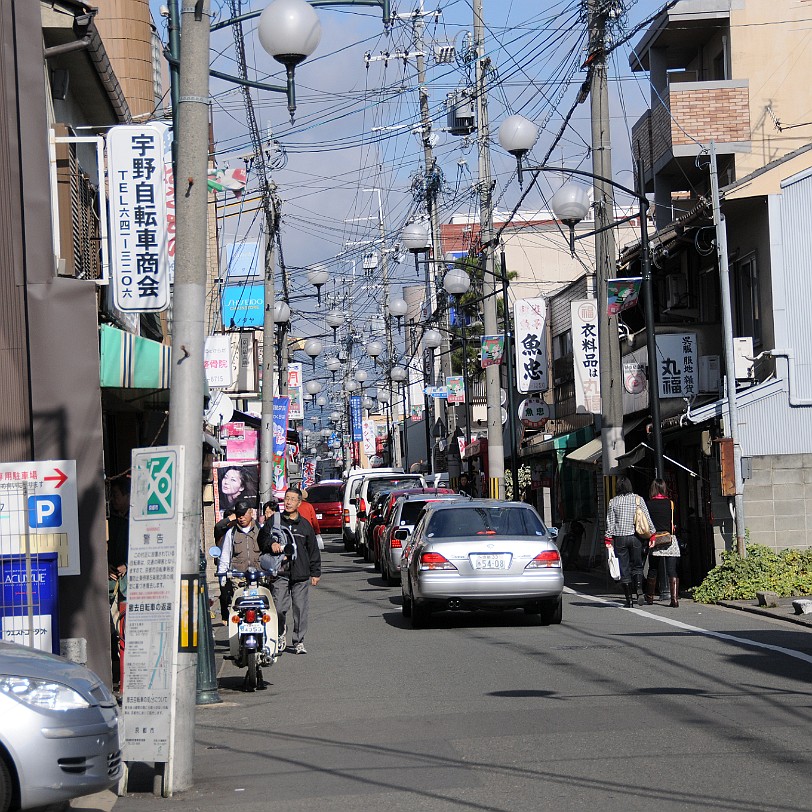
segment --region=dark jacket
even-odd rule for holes
[[[310,523],[300,514],[296,520],[290,519],[287,514],[281,513],[281,527],[290,529],[293,535],[296,546],[296,557],[292,564],[292,574],[287,572],[288,563],[283,564],[279,574],[285,577],[290,577],[292,582],[298,582],[305,581],[312,577],[321,577],[321,558],[314,530]]]
[[[656,532],[672,532],[672,505],[671,500],[664,498],[654,498],[646,501],[647,506]]]

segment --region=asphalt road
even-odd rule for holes
[[[253,694],[241,693],[242,673],[224,661],[219,685],[223,704],[197,709],[196,787],[165,802],[136,792],[118,800],[116,812],[152,812],[163,804],[181,812],[336,810],[610,810],[734,810],[738,812],[807,812],[812,806],[812,633],[805,628],[732,610],[684,602],[680,608],[622,609],[612,587],[569,574],[563,625],[543,628],[520,612],[443,615],[429,628],[415,632],[401,616],[399,588],[387,588],[369,566],[328,538],[322,583],[312,591],[308,655],[285,654],[266,674],[271,689]]]

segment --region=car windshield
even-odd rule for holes
[[[368,501],[371,501],[375,495],[383,491],[390,492],[393,490],[403,490],[421,488],[423,483],[418,476],[410,479],[404,478],[388,478],[370,481],[368,486],[367,493]]]
[[[510,506],[479,507],[466,506],[455,509],[437,511],[430,519],[426,535],[430,538],[458,538],[476,536],[542,536],[545,532],[544,526],[538,517],[532,510]]]
[[[340,501],[341,484],[334,485],[315,485],[308,489],[308,501],[312,503],[318,503],[335,502]]]

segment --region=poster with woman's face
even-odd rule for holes
[[[240,500],[248,500],[256,510],[257,506],[259,471],[259,463],[255,461],[247,462],[235,462],[222,461],[214,463],[213,469],[215,508],[218,517],[222,518],[224,511],[233,507]]]

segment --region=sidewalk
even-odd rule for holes
[[[716,605],[764,616],[796,624],[812,629],[812,615],[796,615],[791,602],[798,598],[779,598],[777,607],[759,606],[756,600],[734,601],[719,601]],[[621,590],[617,582],[611,581],[604,569],[596,569],[587,572],[575,570],[565,571],[566,586],[612,599],[622,600]],[[692,604],[693,600],[681,591],[680,604]],[[663,604],[659,600],[655,600],[655,606]]]

